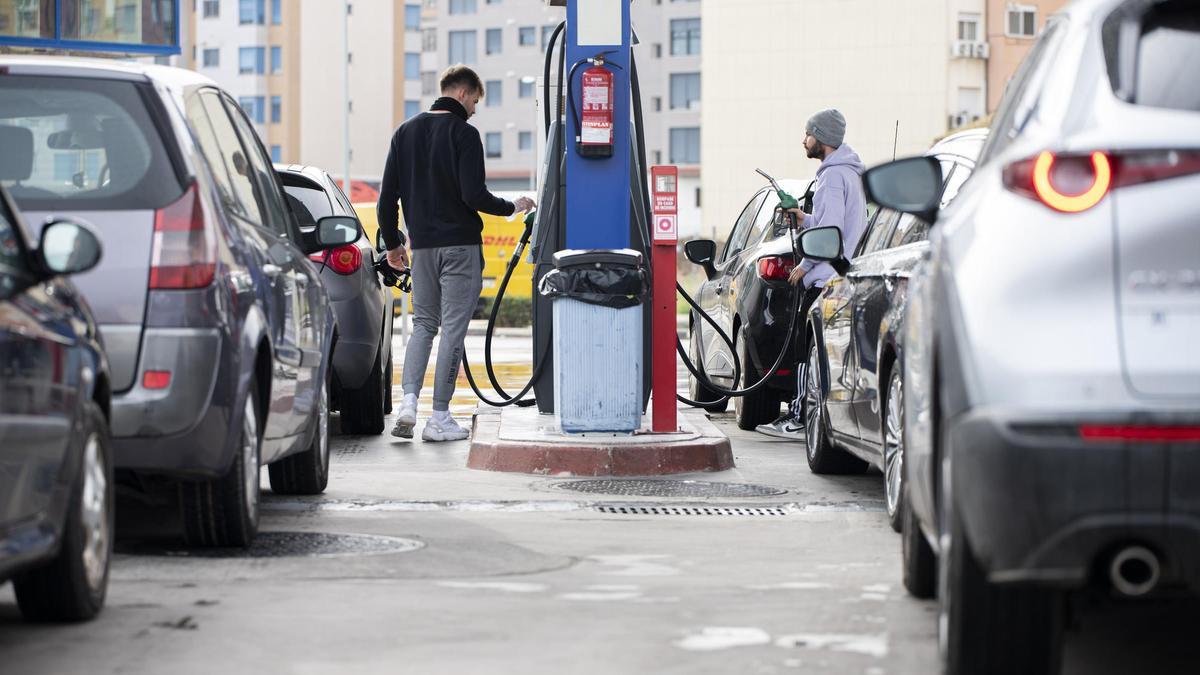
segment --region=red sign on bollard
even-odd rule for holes
[[[676,166],[653,166],[651,171],[654,212],[652,216],[653,242],[652,263],[653,267],[652,312],[652,432],[674,432],[678,430],[676,391],[676,358],[675,351],[676,331],[676,270],[678,170]]]

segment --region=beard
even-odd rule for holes
[[[811,147],[806,147],[807,158],[824,160],[826,153],[822,144],[817,142]]]

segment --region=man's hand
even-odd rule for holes
[[[796,286],[802,283],[803,279],[807,272],[798,265],[789,273],[788,281],[790,285]]]
[[[531,199],[527,197],[520,197],[514,202],[515,208],[515,212],[528,212],[536,207],[536,203]]]
[[[794,224],[793,227],[797,229],[801,228],[807,215],[805,212],[798,208],[786,209],[786,212],[794,216],[794,220],[789,219],[789,222]],[[777,207],[776,211],[782,211],[784,210]]]
[[[409,256],[405,247],[401,246],[387,251],[386,258],[389,266],[398,271],[408,270],[409,266]]]

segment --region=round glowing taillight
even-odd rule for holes
[[[1045,151],[1038,155],[1033,164],[1032,177],[1034,192],[1043,203],[1056,210],[1067,213],[1078,213],[1096,206],[1107,194],[1112,184],[1112,166],[1108,156],[1101,152],[1094,152],[1088,157],[1057,158],[1052,152]],[[1056,163],[1066,164],[1056,168]]]

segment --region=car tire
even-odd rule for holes
[[[330,456],[329,439],[329,412],[330,384],[328,374],[319,396],[316,417],[316,429],[308,447],[302,452],[283,458],[267,466],[270,485],[273,492],[285,495],[312,495],[321,494],[328,485]]]
[[[776,392],[767,384],[752,392],[734,399],[736,425],[743,430],[753,430],[761,424],[773,422],[779,415],[780,398]],[[741,376],[738,388],[745,389],[759,382],[761,377],[751,366],[748,344],[742,339],[742,346],[739,352],[741,363]]]
[[[717,403],[712,403],[701,408],[709,412],[717,413],[726,411],[728,406],[728,399],[721,400],[722,396],[713,391],[702,383],[693,375],[689,374],[689,398],[694,401],[705,403],[712,401],[721,401]],[[689,350],[689,356],[697,370],[704,372],[700,357],[699,334],[694,324],[690,329]]]
[[[394,375],[392,350],[390,344],[388,344],[388,356],[387,363],[384,370],[385,386],[384,410],[386,416],[393,413],[393,381]]]
[[[904,415],[903,380],[899,364],[893,364],[881,408],[881,420],[885,501],[885,508],[890,525],[895,532],[901,532],[904,514],[905,499],[903,463],[904,457],[903,437],[905,420]]]
[[[83,403],[82,463],[73,488],[58,554],[45,565],[18,574],[12,581],[18,605],[26,619],[38,621],[82,621],[94,618],[103,607],[106,597],[115,528],[115,489],[111,442],[107,423],[99,407],[91,400]]]
[[[933,599],[936,595],[937,573],[937,560],[932,548],[921,531],[917,517],[911,506],[911,500],[905,498],[902,510],[902,526],[901,530],[902,552],[902,576],[905,589],[914,597],[920,599]],[[906,479],[905,484],[906,493],[909,485]]]
[[[385,377],[383,362],[383,344],[377,352],[371,371],[362,387],[354,390],[343,389],[341,399],[341,429],[343,433],[354,435],[381,435],[385,428],[385,407],[388,397],[386,393],[391,379]]]
[[[816,474],[857,474],[865,472],[870,466],[867,462],[833,445],[831,440],[825,404],[825,393],[822,387],[818,356],[818,348],[815,340],[809,340],[808,351],[804,377],[805,415],[805,440],[807,460],[811,471]]]
[[[262,427],[257,402],[257,383],[252,379],[245,397],[234,459],[226,474],[216,479],[200,481],[184,481],[179,484],[179,495],[184,524],[185,543],[194,547],[249,547],[257,533],[259,518],[259,476]]]
[[[1041,588],[1017,587],[989,583],[985,573],[970,549],[960,518],[952,513],[949,551],[945,552],[947,566],[939,616],[940,639],[944,650],[946,675],[1007,675],[1015,672],[1024,675],[1052,675],[1059,672],[1061,636],[1063,625],[1063,598],[1061,592]]]

